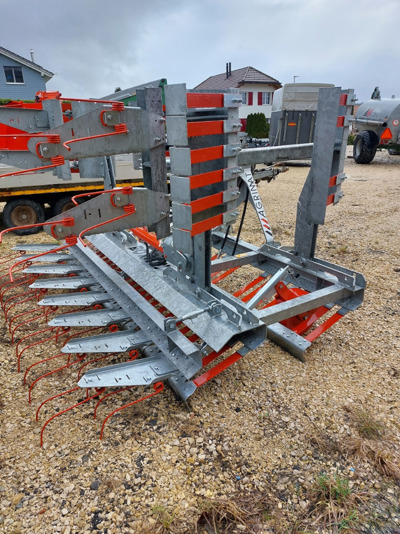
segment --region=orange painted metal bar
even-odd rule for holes
[[[338,313],[336,313],[333,315],[320,325],[318,327],[305,337],[306,340],[310,342],[314,341],[316,338],[327,330],[337,322],[344,316]]]
[[[219,93],[187,93],[187,108],[207,108],[214,107],[219,108],[224,106],[224,95]]]
[[[223,222],[223,216],[221,215],[216,215],[218,216],[211,217],[211,218],[204,221],[199,222],[192,225],[191,236],[194,236],[211,229],[222,224]]]
[[[219,145],[221,146],[216,146],[207,148],[199,149],[192,150],[190,155],[191,157],[191,164],[193,164],[219,159],[224,157],[224,145]]]
[[[215,206],[221,205],[223,202],[223,193],[216,193],[218,194],[211,195],[194,201],[190,203],[192,214],[195,214]]]
[[[343,116],[339,116],[337,120],[337,127],[343,127],[344,125],[345,117]]]
[[[239,352],[235,352],[235,353],[231,355],[211,369],[207,371],[192,381],[198,388],[213,378],[229,367],[237,361],[243,357]]]
[[[238,297],[243,294],[245,293],[260,282],[265,278],[266,277],[264,277],[260,275],[255,279],[249,283],[243,288],[237,291],[233,294],[234,297]]]
[[[333,176],[332,176],[329,181],[329,187],[332,187],[336,185],[337,177],[337,175]]]
[[[203,368],[205,367],[227,351],[230,347],[229,345],[226,345],[218,352],[213,351],[202,359],[202,364]]]
[[[221,121],[208,121],[192,122],[187,124],[188,137],[194,137],[207,135],[220,134],[224,134],[224,121],[220,120]]]
[[[240,268],[238,267],[232,267],[223,273],[217,276],[212,278],[212,283],[215,284],[222,280],[238,269]],[[218,274],[217,272],[216,274]]]
[[[130,229],[131,233],[137,237],[144,242],[148,244],[152,247],[163,253],[163,249],[158,240],[154,235],[148,232],[146,228],[142,227],[138,227],[136,228]]]
[[[244,302],[247,302],[260,291],[265,284],[266,283],[266,279],[264,277],[264,280],[261,285],[248,294],[240,299]]]
[[[223,170],[216,170],[218,171],[213,171],[206,173],[190,176],[190,189],[194,189],[208,185],[213,185],[211,184],[222,182],[223,180]]]
[[[299,335],[300,335],[304,333],[320,318],[326,313],[330,310],[329,309],[325,307],[321,307],[313,311],[309,316],[291,330]]]
[[[333,204],[334,200],[334,196],[336,195],[332,194],[327,197],[327,201],[326,205],[328,206],[332,204]]]

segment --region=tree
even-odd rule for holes
[[[270,125],[267,121],[265,115],[261,113],[255,113],[249,114],[247,118],[246,131],[250,137],[259,138],[265,138],[269,137]]]
[[[114,92],[116,93],[122,90],[121,89],[119,86],[115,88]]]

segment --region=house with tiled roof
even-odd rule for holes
[[[281,83],[274,78],[250,66],[234,70],[231,70],[231,64],[227,62],[225,73],[215,75],[208,78],[196,86],[193,90],[210,91],[223,91],[232,88],[239,89],[243,102],[239,110],[239,116],[245,130],[246,121],[249,114],[263,112],[269,122],[271,117],[273,94],[275,90],[282,87]]]
[[[33,100],[37,91],[46,91],[46,82],[53,78],[53,73],[39,65],[33,61],[33,52],[31,52],[32,60],[29,60],[0,46],[0,99],[25,100]]]

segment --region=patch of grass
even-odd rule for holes
[[[198,520],[197,527],[204,527],[209,534],[226,534],[241,531],[249,534],[259,532],[261,526],[265,523],[275,522],[270,498],[264,494],[260,493],[249,493],[235,496],[231,499],[216,499],[208,501],[204,503],[203,510]]]
[[[151,508],[151,513],[154,519],[155,519],[155,523],[141,529],[141,534],[174,534],[183,531],[181,530],[177,530],[178,526],[174,525],[176,511],[170,513],[164,505],[157,503]]]
[[[369,460],[380,473],[393,479],[397,482],[400,482],[400,457],[398,452],[390,442],[385,442],[381,441],[378,447],[376,442],[360,438],[351,438],[344,441],[342,445],[342,450],[344,454],[349,455],[349,454],[364,460]]]
[[[304,516],[297,528],[302,527],[322,529],[327,532],[334,534],[342,532],[354,532],[359,522],[357,507],[365,498],[350,487],[348,478],[342,478],[338,473],[331,475],[323,474],[319,476],[309,489],[307,497],[310,504],[305,512]]]
[[[353,407],[347,406],[343,408],[348,414],[360,436],[369,439],[373,439],[382,438],[385,433],[385,425],[380,421],[376,419],[366,410],[362,407]]]

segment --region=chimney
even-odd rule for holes
[[[34,64],[35,61],[34,60],[34,51],[32,48],[30,51],[31,60]]]
[[[229,70],[228,63],[226,63],[226,80],[229,76]]]
[[[229,78],[231,75],[231,62],[229,62]]]

